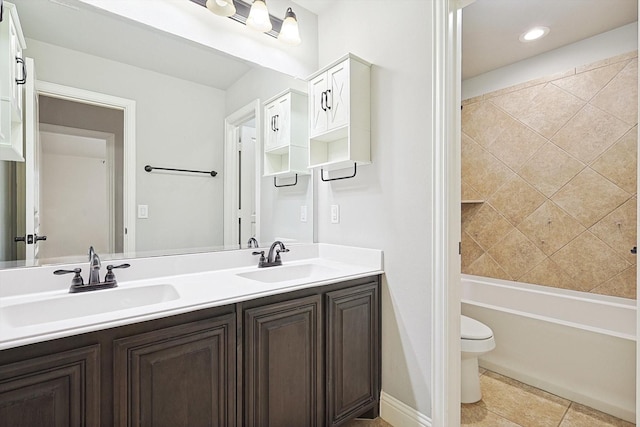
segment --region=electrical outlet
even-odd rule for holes
[[[339,205],[331,205],[331,223],[336,224],[340,222],[340,218]]]
[[[300,207],[300,221],[304,223],[308,222],[307,221],[307,207],[308,206],[304,205]]]
[[[147,219],[148,217],[148,205],[138,205],[138,218],[141,219]]]

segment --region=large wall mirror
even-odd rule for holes
[[[12,241],[24,234],[24,167],[21,163],[0,161],[0,185],[3,208],[0,218],[0,268],[84,261],[90,244],[105,258],[176,254],[247,247],[248,237],[256,237],[262,247],[278,239],[289,243],[313,241],[313,181],[310,175],[299,177],[297,186],[276,188],[271,178],[262,177],[260,102],[290,88],[306,91],[306,82],[116,16],[77,1],[14,0],[28,47],[23,55],[34,60],[39,119],[38,192],[40,235],[47,235],[47,241],[39,241],[36,259],[25,262],[25,243]],[[217,172],[215,175],[156,169],[146,172],[144,166]],[[243,117],[232,124],[238,131],[229,133],[229,117]],[[237,140],[229,141],[229,134],[236,135]]]

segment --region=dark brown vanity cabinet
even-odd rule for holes
[[[376,276],[281,294],[53,340],[0,351],[0,426],[113,426],[312,427],[339,426],[358,416],[377,416],[380,388],[380,278]]]
[[[55,427],[84,426],[99,426],[99,408],[100,388],[99,365],[100,350],[99,345],[95,345],[8,364],[0,367],[0,426],[6,427],[23,426],[51,426]]]
[[[380,382],[379,374],[380,370],[379,289],[377,281],[362,285],[326,293],[326,377],[327,391],[326,395],[327,415],[327,426],[336,426],[371,409],[371,416],[375,417],[378,413]]]
[[[322,315],[320,294],[307,297],[244,310],[244,332],[245,416],[244,425],[255,427],[279,427],[296,426],[323,427],[322,394]]]
[[[251,301],[238,308],[243,314],[243,341],[244,427],[339,426],[358,416],[378,416],[380,385],[380,319],[379,278],[373,277]]]
[[[182,426],[235,426],[235,314],[163,329],[114,340],[114,389],[115,425],[124,427],[129,426],[169,427]]]

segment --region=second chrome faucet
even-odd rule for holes
[[[264,251],[254,251],[252,255],[260,255],[258,267],[260,268],[276,266],[282,265],[282,261],[280,255],[281,252],[290,252],[281,241],[275,241],[271,246],[268,253],[267,257],[264,256]]]

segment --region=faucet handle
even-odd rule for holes
[[[277,261],[281,261],[280,253],[283,252],[289,252],[290,250],[282,245],[283,249],[276,249],[276,256],[274,261],[277,262]]]
[[[118,265],[117,266],[111,265],[107,265],[106,270],[107,268],[107,272],[105,276],[105,283],[111,283],[116,284],[117,282],[115,276],[115,275],[112,270],[114,269],[121,268],[129,268],[131,264],[125,263],[124,264]]]
[[[57,270],[53,272],[54,275],[58,275],[69,274],[73,273],[75,275],[72,279],[72,287],[77,286],[83,286],[84,284],[83,279],[80,274],[81,272],[81,268],[76,268],[72,270]]]
[[[255,251],[251,253],[253,254],[251,255],[260,255],[259,262],[259,267],[261,267],[266,263],[266,259],[264,255],[264,251]]]

